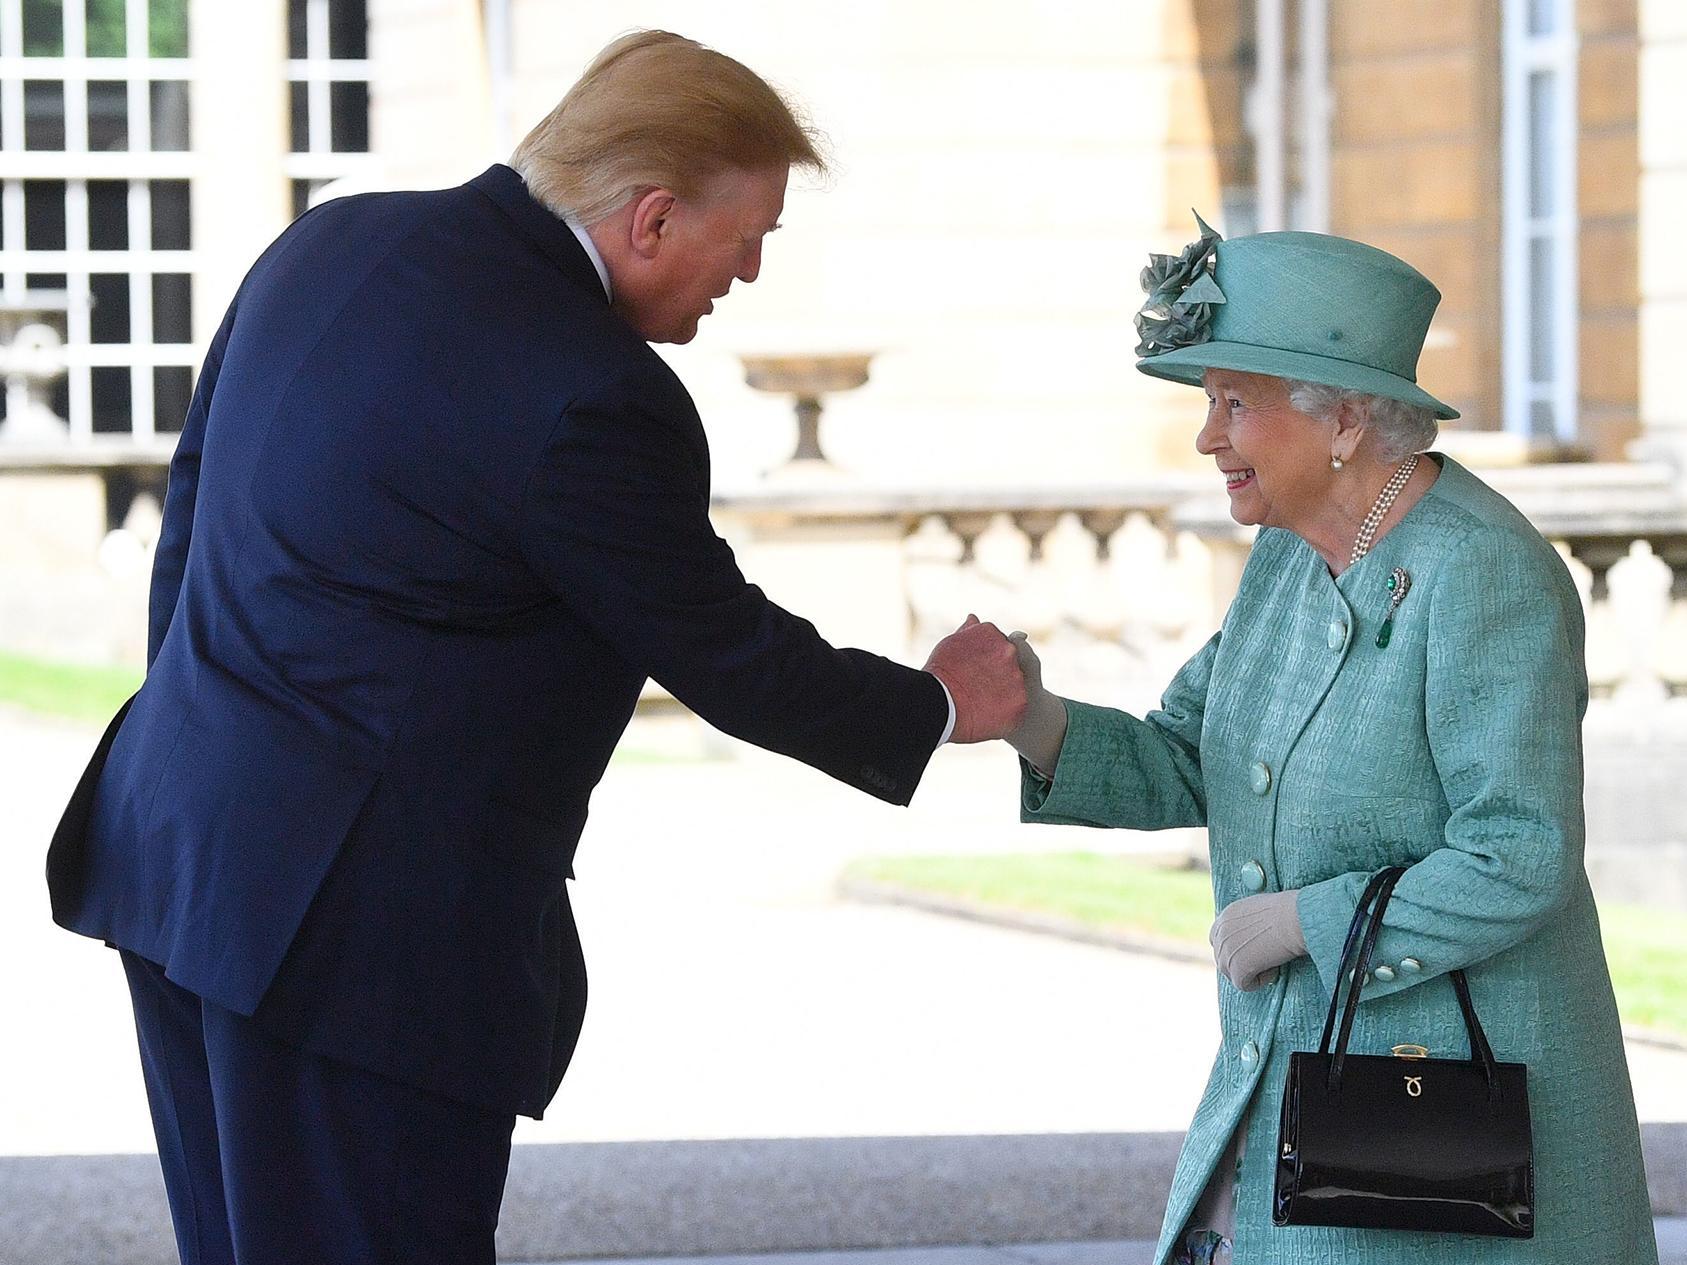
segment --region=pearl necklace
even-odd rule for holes
[[[1371,549],[1377,529],[1418,465],[1419,459],[1418,454],[1413,454],[1400,465],[1384,487],[1360,526],[1348,564],[1350,568],[1364,557]]]

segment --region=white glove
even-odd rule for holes
[[[1308,953],[1297,912],[1297,890],[1254,894],[1231,903],[1219,913],[1208,935],[1219,971],[1240,991],[1250,991],[1273,982],[1281,965]]]
[[[1064,701],[1043,687],[1040,660],[1028,643],[1028,635],[1022,632],[1014,632],[1008,635],[1018,654],[1018,664],[1026,685],[1027,707],[1020,725],[1006,735],[1006,741],[1044,777],[1052,779],[1062,748],[1068,720]]]

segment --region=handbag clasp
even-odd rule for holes
[[[1393,1056],[1403,1059],[1412,1060],[1428,1059],[1430,1053],[1427,1047],[1416,1044],[1399,1044],[1392,1047]]]

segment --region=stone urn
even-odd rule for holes
[[[830,465],[819,443],[819,424],[825,395],[857,388],[867,383],[872,352],[839,354],[741,355],[747,384],[756,390],[793,396],[797,425],[797,444],[784,469],[811,469]]]
[[[59,330],[45,320],[52,313],[65,311],[65,303],[51,301],[57,295],[43,295],[41,301],[0,304],[0,374],[5,380],[7,410],[4,422],[0,424],[0,442],[19,444],[61,444],[68,436],[68,424],[53,411],[51,403],[53,385],[68,367]]]

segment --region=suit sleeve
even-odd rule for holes
[[[1067,701],[1068,727],[1052,783],[1021,760],[1021,821],[1147,830],[1205,825],[1206,807],[1200,764],[1200,742],[1207,692],[1221,634],[1216,634],[1177,674],[1163,697],[1161,708],[1140,719],[1118,710]]]
[[[171,463],[167,483],[160,535],[154,556],[149,601],[147,665],[149,669],[159,653],[178,601],[190,546],[202,451],[211,400],[234,319],[235,307],[231,305],[207,352]]]
[[[1387,910],[1373,961],[1393,964],[1409,956],[1422,964],[1417,973],[1397,972],[1394,982],[1369,981],[1364,996],[1369,1000],[1479,962],[1528,938],[1569,899],[1582,873],[1583,821],[1580,725],[1587,698],[1581,607],[1562,564],[1504,532],[1490,531],[1460,543],[1449,575],[1432,593],[1425,704],[1431,754],[1450,812],[1440,844],[1403,874]],[[1297,904],[1307,945],[1326,989],[1334,988],[1345,933],[1367,875],[1350,872],[1302,889]]]
[[[700,434],[642,407],[578,404],[565,411],[532,473],[523,499],[522,533],[529,564],[597,634],[703,718],[734,736],[791,757],[888,801],[907,804],[941,735],[948,714],[943,688],[935,677],[860,650],[833,648],[811,624],[776,605],[746,579],[708,520],[707,455]]]

